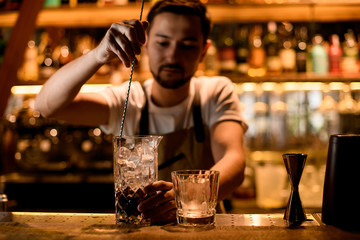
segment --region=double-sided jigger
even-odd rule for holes
[[[284,218],[286,221],[288,226],[297,226],[306,220],[306,216],[301,202],[299,193],[298,188],[302,173],[306,162],[307,154],[295,153],[282,154],[291,186],[291,191],[289,200],[285,211]]]

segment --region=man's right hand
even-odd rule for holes
[[[100,93],[79,93],[80,89],[97,70],[104,64],[117,57],[126,67],[130,67],[132,61],[137,53],[139,55],[141,46],[146,42],[146,34],[145,32],[149,25],[147,21],[131,20],[126,20],[119,23],[115,23],[111,25],[106,34],[98,46],[88,53],[83,55],[64,66],[51,76],[47,81],[36,98],[35,105],[35,109],[41,113],[44,117],[52,117],[67,121],[68,123],[95,126],[108,123],[109,117],[109,108],[106,100]]]
[[[117,56],[120,60],[126,67],[130,67],[132,61],[136,55],[140,54],[141,46],[145,43],[146,39],[146,32],[145,32],[149,25],[148,21],[130,20],[125,20],[119,23],[113,23],[109,29],[99,45],[94,49],[96,58],[103,64],[108,62]]]
[[[157,181],[149,185],[144,188],[145,193],[151,196],[138,205],[138,209],[142,214],[143,218],[150,218],[152,224],[160,224],[172,222],[176,222],[176,208],[174,196],[173,184],[170,182],[161,181]]]

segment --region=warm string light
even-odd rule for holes
[[[11,89],[11,93],[14,95],[37,95],[40,91],[42,87],[42,85],[25,85],[23,86],[13,86]],[[112,85],[110,84],[86,84],[84,85],[83,85],[80,91],[81,92],[89,93],[93,92],[97,92],[102,90]]]

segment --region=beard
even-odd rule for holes
[[[185,76],[183,67],[177,64],[164,64],[159,67],[158,74],[155,74],[151,69],[151,72],[155,80],[163,87],[167,89],[175,89],[180,87],[184,85],[188,82],[189,82],[193,75],[189,76]],[[163,68],[171,68],[178,71],[177,75],[182,75],[179,77],[180,76],[174,77],[169,76],[167,77],[161,77],[161,72]]]

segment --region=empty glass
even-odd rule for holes
[[[177,220],[179,224],[186,226],[195,226],[214,225],[219,185],[219,171],[211,170],[181,170],[172,172],[172,180],[174,185],[175,199],[177,210]]]

